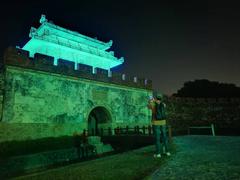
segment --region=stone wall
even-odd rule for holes
[[[174,97],[170,98],[164,98],[167,105],[167,110],[169,122],[174,130],[186,130],[190,126],[202,126],[209,125],[213,123],[217,129],[224,129],[235,130],[240,129],[240,98],[217,98],[219,99],[213,98],[177,98]]]
[[[74,70],[72,64],[63,60],[59,61],[58,66],[54,66],[51,57],[46,57],[42,55],[36,54],[35,59],[28,58],[27,52],[11,48],[6,53],[4,59],[3,82],[4,86],[2,102],[3,106],[2,117],[0,125],[0,141],[30,139],[55,136],[71,135],[75,132],[81,133],[84,129],[88,129],[88,121],[90,113],[96,108],[101,108],[109,114],[108,119],[104,120],[99,119],[99,127],[109,127],[113,128],[117,126],[149,125],[151,117],[151,113],[146,106],[146,101],[151,93],[150,86],[145,84],[141,81],[135,82],[128,80],[123,80],[113,75],[113,79],[106,77],[102,71],[101,75],[82,72],[90,67],[85,67],[85,70]]]
[[[86,128],[86,124],[74,123],[18,123],[0,122],[0,143],[6,141],[19,140],[31,140],[48,137],[72,136],[76,132],[82,132],[82,129]]]
[[[28,52],[13,48],[9,48],[6,52],[4,58],[4,69],[1,70],[0,77],[0,142],[5,141],[30,139],[34,139],[46,137],[71,136],[76,132],[81,133],[83,129],[88,129],[88,118],[93,109],[100,107],[109,114],[109,119],[102,121],[98,127],[109,128],[130,126],[128,127],[150,125],[151,113],[146,106],[146,101],[152,93],[151,87],[151,81],[146,81],[143,79],[138,79],[136,83],[129,77],[122,78],[122,74],[113,73],[111,78],[107,76],[107,72],[101,69],[97,69],[97,74],[92,74],[91,67],[79,64],[78,70],[74,70],[73,63],[62,60],[59,60],[58,66],[53,66],[53,58],[38,54],[32,59],[28,57]],[[217,128],[240,128],[240,99],[219,99],[165,98],[169,122],[174,130],[187,129],[188,126],[197,125],[207,125],[214,123]]]

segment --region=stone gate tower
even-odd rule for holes
[[[75,132],[80,132],[84,129],[97,128],[112,128],[124,126],[149,125],[151,116],[146,106],[146,101],[152,93],[152,84],[150,80],[125,75],[110,71],[114,67],[120,65],[124,62],[124,59],[115,57],[113,52],[108,50],[112,44],[112,40],[106,43],[63,28],[49,22],[44,15],[41,16],[39,28],[31,28],[30,33],[30,40],[21,48],[19,47],[15,48],[11,47],[7,49],[4,55],[4,65],[0,75],[1,94],[0,103],[0,129],[2,133],[0,137],[0,141],[26,139],[33,139],[45,137],[54,137],[66,135],[71,135]]]

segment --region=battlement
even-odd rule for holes
[[[37,53],[36,53],[32,59],[29,55],[29,51],[24,50],[12,47],[9,47],[4,54],[4,66],[14,66],[29,69],[59,74],[92,80],[115,84],[132,87],[152,90],[152,81],[147,79],[134,77],[123,74],[113,72],[109,73],[107,70],[99,68],[94,68],[94,69],[90,66],[78,63],[77,65],[73,62],[67,60],[61,59],[58,60],[57,65],[54,65],[54,57],[49,56]]]

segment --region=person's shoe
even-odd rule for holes
[[[154,158],[161,158],[161,154],[154,154]]]
[[[169,152],[164,153],[168,156],[171,156],[171,153]]]

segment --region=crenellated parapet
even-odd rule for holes
[[[26,50],[10,47],[5,51],[4,58],[4,66],[12,66],[35,70],[58,74],[91,80],[104,82],[109,83],[126,86],[137,88],[147,89],[152,90],[152,81],[144,78],[133,77],[127,75],[109,71],[104,69],[98,68],[94,68],[85,64],[78,63],[77,65],[73,62],[67,60],[61,59],[58,60],[57,65],[54,65],[54,57],[49,56],[37,53],[36,53],[32,59],[29,55],[29,51],[24,51]]]

